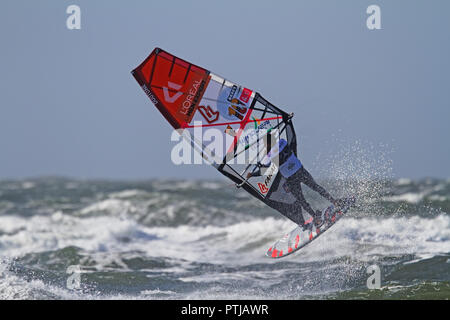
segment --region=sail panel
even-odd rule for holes
[[[302,221],[296,217],[297,200],[287,188],[286,180],[281,174],[277,163],[273,162],[267,167],[261,168],[261,162],[271,147],[283,139],[287,141],[287,148],[295,154],[297,148],[295,131],[289,114],[269,102],[253,90],[233,82],[207,70],[177,57],[157,47],[132,73],[146,94],[175,130],[180,129],[184,138],[191,141],[197,151],[223,174],[241,188],[295,222]],[[253,173],[258,170],[262,174],[248,178],[248,173]]]

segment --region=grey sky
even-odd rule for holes
[[[0,16],[1,57],[0,62],[0,178],[15,178],[44,175],[60,175],[88,178],[98,177],[117,178],[181,177],[218,178],[218,173],[206,166],[175,166],[170,163],[171,128],[141,90],[130,73],[156,46],[257,91],[274,104],[295,113],[294,121],[299,138],[299,152],[306,167],[321,167],[317,155],[338,152],[344,143],[360,140],[376,145],[382,143],[391,146],[394,174],[399,177],[450,177],[450,102],[450,18],[450,2],[446,1],[216,1],[14,1],[2,1]],[[371,3],[381,6],[382,30],[369,31],[366,26],[366,9]],[[80,5],[82,12],[82,30],[66,29],[66,7],[71,4]]]

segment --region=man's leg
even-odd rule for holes
[[[289,190],[296,198],[300,203],[301,205],[310,215],[315,216],[315,212],[310,205],[306,200],[303,195],[301,186],[301,182],[296,172],[295,174],[288,178],[287,181],[288,186]]]
[[[317,192],[323,197],[327,199],[329,201],[334,204],[336,201],[325,189],[315,182],[315,181],[309,172],[303,167],[299,170],[299,177],[301,181],[302,182],[306,185],[313,190]]]

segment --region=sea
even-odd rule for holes
[[[357,205],[323,235],[294,254],[281,259],[270,259],[264,254],[274,242],[295,227],[294,223],[225,180],[190,180],[152,179],[135,181],[79,179],[60,177],[40,177],[25,179],[0,181],[0,299],[219,299],[283,299],[450,299],[450,179],[412,179],[320,180],[321,184],[336,196],[357,195]],[[329,204],[318,195],[305,187],[303,192],[314,208],[324,208]]]

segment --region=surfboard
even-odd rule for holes
[[[331,227],[344,216],[347,211],[355,204],[356,198],[353,196],[341,199],[342,205],[338,208],[332,205],[322,210],[322,225],[318,227],[315,225],[312,218],[306,221],[304,225],[298,226],[290,232],[285,235],[271,246],[266,253],[266,256],[275,259],[285,257],[299,250],[308,244],[313,241]]]

